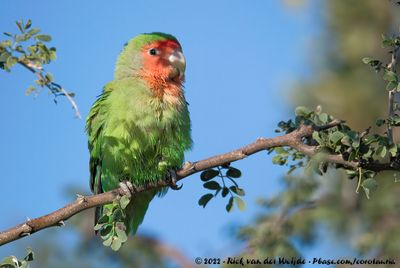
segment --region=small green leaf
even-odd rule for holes
[[[32,21],[29,19],[25,25],[24,29],[25,27],[25,31],[26,30],[30,28],[32,24]]]
[[[98,223],[94,226],[94,230],[97,231],[103,228],[104,224],[98,224]]]
[[[398,154],[397,153],[398,149],[396,144],[392,144],[389,150],[389,152],[393,158],[394,157]]]
[[[119,238],[115,238],[112,242],[111,247],[112,250],[117,251],[119,250],[122,244],[122,242]]]
[[[342,132],[338,131],[336,131],[329,136],[330,141],[334,144],[337,144],[339,141],[340,140],[345,136]]]
[[[245,193],[244,189],[234,186],[231,186],[230,189],[231,191],[240,196],[244,196],[245,194]]]
[[[218,175],[219,175],[219,171],[213,169],[209,169],[204,171],[203,171],[200,176],[201,180],[204,181],[208,181],[212,179]]]
[[[227,197],[225,196],[229,193],[229,189],[227,187],[223,187],[222,193],[222,197]]]
[[[233,197],[230,197],[230,198],[227,205],[226,206],[226,210],[228,213],[232,211],[233,209],[233,199],[234,201]]]
[[[27,251],[28,252],[26,256],[24,258],[25,261],[33,261],[35,256],[34,257],[34,253],[31,248],[28,248]]]
[[[321,144],[319,145],[323,144],[323,142],[321,138],[320,137],[319,133],[316,131],[315,130],[312,134],[312,138],[319,144]]]
[[[7,62],[7,60],[11,55],[10,53],[6,51],[6,52],[1,53],[0,58],[0,62]]]
[[[103,240],[103,245],[106,246],[110,246],[111,245],[113,241],[113,237],[111,235],[109,238],[104,241]]]
[[[44,42],[48,42],[52,40],[50,39],[52,39],[50,35],[39,34],[41,35],[36,35],[35,38],[39,40]]]
[[[11,46],[12,44],[13,43],[9,40],[5,40],[5,41],[0,42],[0,47],[3,48],[7,48]]]
[[[128,238],[125,230],[124,229],[125,225],[121,226],[123,225],[117,225],[116,231],[116,235],[117,235],[119,240],[123,243],[127,241]]]
[[[204,207],[202,208],[206,208],[205,207],[210,200],[214,197],[214,195],[209,193],[210,194],[206,194],[201,197],[198,202],[199,205]]]
[[[351,146],[350,139],[350,137],[349,136],[345,136],[339,141],[343,144],[349,146]]]
[[[362,62],[366,64],[370,64],[374,59],[368,57],[364,57],[362,60]]]
[[[20,32],[24,32],[24,30],[22,26],[22,21],[17,21],[16,24],[18,28],[20,31]]]
[[[233,167],[229,167],[228,171],[226,173],[227,176],[233,178],[240,178],[241,176],[241,171],[238,169]]]
[[[3,259],[0,267],[10,268],[6,265],[10,265],[8,266],[15,268],[13,267],[18,267],[18,259],[14,256],[8,256]]]
[[[246,209],[246,205],[244,201],[239,197],[235,196],[234,199],[240,211],[244,211]]]
[[[40,29],[38,28],[33,28],[29,30],[28,33],[29,35],[33,36],[40,32]]]
[[[376,152],[380,157],[384,158],[386,156],[387,152],[387,147],[383,145],[382,145],[379,147],[378,148]]]
[[[220,184],[218,182],[214,181],[209,181],[205,183],[204,182],[203,187],[211,190],[216,190],[221,188]]]
[[[125,209],[128,205],[130,203],[130,199],[126,196],[125,195],[121,197],[120,200],[120,205],[122,209]]]
[[[10,68],[16,64],[18,60],[16,57],[12,56],[11,56],[7,58],[7,60],[6,64],[8,68]]]
[[[387,70],[387,72],[386,70],[383,76],[383,79],[390,82],[394,82],[397,83],[397,77],[396,73],[392,72],[394,71]]]
[[[308,108],[304,106],[300,106],[295,109],[295,114],[298,116],[304,117],[308,117],[312,112],[313,111]]]
[[[376,190],[378,186],[377,180],[370,178],[368,179],[367,179],[362,182],[362,186],[368,200],[370,198],[370,194],[371,192]]]
[[[376,125],[379,127],[385,124],[386,121],[383,119],[377,119],[376,121]]]
[[[328,121],[328,115],[325,113],[321,113],[320,115],[319,113],[318,119],[320,120],[322,124],[326,124]]]
[[[108,215],[104,215],[102,216],[98,219],[97,224],[101,224],[108,223],[109,221],[109,217]]]

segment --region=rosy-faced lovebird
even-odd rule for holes
[[[155,32],[136,36],[127,43],[118,57],[113,80],[105,85],[101,94],[95,102],[92,107],[86,121],[86,131],[88,135],[88,145],[90,153],[90,184],[92,192],[96,194],[111,190],[119,187],[121,182],[129,182],[135,187],[149,182],[166,179],[177,169],[182,165],[184,158],[184,151],[189,149],[192,143],[190,135],[190,121],[187,103],[185,99],[183,87],[185,67],[185,61],[180,44],[174,36],[167,34]],[[134,194],[126,210],[126,221],[127,233],[135,234],[138,227],[142,222],[149,204],[156,194],[165,193],[165,189],[157,189]],[[104,207],[97,207],[95,222],[102,216]]]

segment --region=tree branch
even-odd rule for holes
[[[258,152],[277,147],[288,146],[307,156],[312,157],[318,153],[318,146],[311,146],[304,143],[304,138],[311,136],[314,131],[319,131],[334,127],[342,122],[338,120],[333,120],[325,126],[300,125],[297,129],[287,134],[271,138],[259,138],[254,142],[243,147],[230,152],[218,155],[199,161],[193,163],[187,162],[181,169],[177,171],[177,179],[178,181],[195,173],[243,159]],[[0,246],[47,228],[54,226],[64,226],[64,221],[83,210],[110,203],[116,198],[124,195],[124,191],[121,187],[114,190],[100,194],[89,196],[80,196],[73,202],[47,215],[33,219],[28,220],[18,225],[0,233]],[[375,171],[394,170],[399,168],[399,163],[395,162],[385,163],[369,163],[362,165],[358,162],[345,160],[340,154],[329,154],[324,157],[323,161],[353,169],[362,168]],[[161,181],[149,183],[135,187],[136,192],[142,192],[151,189],[156,188],[173,186],[172,181],[162,180]]]

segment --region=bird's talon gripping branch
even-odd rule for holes
[[[182,189],[183,185],[179,186],[178,187],[176,183],[177,181],[177,175],[175,170],[173,169],[169,169],[171,170],[168,170],[167,174],[167,178],[171,183],[170,187],[174,190],[178,190]]]
[[[65,226],[65,222],[62,220],[60,221],[56,224],[56,225],[60,227],[64,227]]]
[[[126,180],[119,183],[120,188],[122,188],[125,196],[126,196],[130,199],[136,192],[136,188],[130,181]]]

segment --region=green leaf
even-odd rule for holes
[[[350,139],[350,137],[349,136],[345,136],[339,141],[343,144],[349,146],[351,146]]]
[[[202,208],[206,208],[205,207],[210,200],[214,197],[214,195],[209,193],[210,194],[206,194],[201,197],[198,202],[199,205],[204,207]]]
[[[295,114],[298,116],[304,117],[308,117],[312,112],[313,111],[308,108],[304,106],[300,106],[295,109]]]
[[[386,70],[383,76],[383,79],[390,82],[394,82],[397,83],[398,81],[396,73],[392,72],[394,71],[387,70],[387,72]]]
[[[362,60],[362,62],[366,64],[370,64],[374,59],[373,59],[369,57],[364,57]]]
[[[113,241],[113,237],[111,235],[109,238],[104,241],[103,240],[103,245],[106,246],[110,246],[111,245]]]
[[[128,205],[130,203],[130,199],[126,196],[125,195],[121,197],[120,200],[120,205],[122,209],[125,209]]]
[[[109,221],[109,217],[108,215],[104,215],[102,216],[98,219],[97,223],[100,224],[108,223]]]
[[[25,25],[24,29],[25,27],[25,31],[26,30],[30,28],[32,24],[32,21],[29,19]]]
[[[286,164],[287,160],[287,158],[283,157],[280,155],[275,155],[272,159],[272,163],[275,164],[282,165]]]
[[[16,57],[12,56],[11,56],[7,58],[7,60],[6,64],[8,68],[10,68],[16,64],[18,60]]]
[[[20,32],[24,32],[23,26],[22,25],[22,21],[18,21],[17,20],[16,25],[20,31]]]
[[[362,182],[362,186],[368,200],[370,198],[370,194],[371,192],[376,190],[378,186],[377,180],[370,178],[368,179],[367,179]]]
[[[397,153],[398,149],[396,144],[392,144],[389,150],[389,152],[393,158],[394,157],[398,154]]]
[[[219,175],[219,171],[213,169],[209,169],[204,171],[203,171],[200,176],[201,180],[204,181],[208,181],[212,179],[218,175]]]
[[[320,137],[319,132],[315,131],[312,133],[312,137],[318,144],[322,145],[320,144],[323,144],[323,142],[321,138]]]
[[[229,193],[229,189],[227,187],[223,187],[222,193],[222,197],[227,197],[225,196]]]
[[[234,186],[231,186],[230,189],[231,191],[240,196],[244,196],[245,194],[245,193],[244,189]]]
[[[105,224],[101,224],[97,223],[93,228],[96,232],[97,231],[101,229],[102,229]]]
[[[218,182],[214,181],[210,181],[205,183],[204,182],[203,187],[211,190],[216,190],[221,188],[220,184]]]
[[[118,238],[117,238],[113,240],[111,245],[111,249],[115,251],[118,251],[120,248],[122,244],[122,241]]]
[[[321,122],[322,124],[326,124],[328,121],[328,115],[325,113],[321,113],[318,117],[318,118]]]
[[[233,167],[229,167],[228,171],[226,173],[227,176],[233,178],[240,178],[241,176],[241,171],[238,169]]]
[[[16,35],[15,37],[15,41],[18,42],[26,41],[28,40],[30,36],[27,34],[19,34],[21,35]]]
[[[28,252],[26,256],[24,258],[25,261],[33,261],[34,259],[34,253],[31,248],[28,248],[27,251]]]
[[[246,205],[244,201],[239,197],[235,196],[234,199],[240,211],[244,211],[246,209]]]
[[[7,40],[0,42],[0,47],[5,48],[9,47],[13,44],[12,43],[10,40]]]
[[[230,197],[230,198],[227,205],[226,206],[226,210],[229,214],[233,209],[233,199],[234,201],[233,197]]]
[[[376,152],[380,157],[384,158],[386,156],[387,152],[387,147],[383,145],[382,145],[379,147],[378,148]]]
[[[12,55],[8,52],[4,52],[0,54],[0,62],[7,62],[7,59]]]
[[[7,265],[9,265],[11,267],[18,267],[18,259],[14,256],[8,256],[3,259],[0,267],[4,267],[8,268]]]
[[[36,35],[35,38],[39,40],[44,42],[48,42],[52,40],[52,39],[50,35],[39,34],[41,35]]]
[[[338,131],[336,131],[329,136],[330,141],[334,144],[336,144],[345,136],[342,132]]]
[[[28,34],[32,36],[35,35],[40,32],[40,29],[38,28],[33,28],[29,30],[28,33]]]
[[[128,238],[126,232],[122,227],[118,225],[116,229],[116,234],[118,238],[121,242],[122,243],[126,242]]]
[[[379,127],[385,124],[386,121],[383,119],[377,119],[376,121],[376,125]]]

